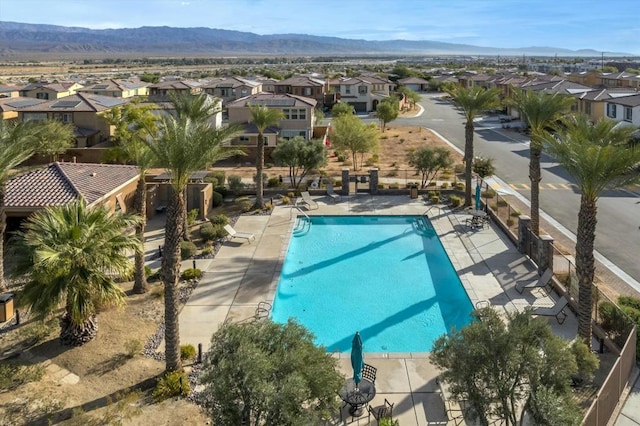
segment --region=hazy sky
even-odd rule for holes
[[[313,1],[301,0],[0,0],[0,21],[6,21],[86,27],[96,29],[150,26],[204,27],[253,32],[259,34],[299,33],[371,40],[405,39],[410,40],[429,40],[495,47],[514,47],[547,46],[574,49],[590,48],[606,52],[624,52],[640,54],[640,20],[637,15],[637,8],[625,9],[624,5],[612,6],[601,0],[320,0]],[[629,7],[633,1],[625,3]]]

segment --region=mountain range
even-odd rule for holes
[[[149,55],[261,55],[369,55],[373,54],[416,55],[445,55],[562,56],[578,56],[587,57],[600,56],[601,52],[589,49],[574,50],[552,47],[497,48],[430,41],[391,40],[378,41],[298,34],[259,35],[254,33],[199,27],[194,28],[160,27],[146,26],[138,28],[109,29],[97,30],[85,28],[0,21],[0,58],[21,57],[46,54],[59,56],[85,54],[101,54],[106,56],[140,54]],[[631,56],[628,54],[607,52],[607,56]]]

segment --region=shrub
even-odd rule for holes
[[[462,182],[457,182],[455,185],[455,189],[461,191],[465,189],[465,184]]]
[[[633,308],[637,310],[640,310],[640,299],[628,296],[620,296],[618,299],[618,304],[622,306],[628,306]]]
[[[398,189],[400,188],[400,184],[396,182],[394,183],[389,184],[389,188],[392,189]]]
[[[434,195],[430,197],[430,201],[435,204],[436,204],[440,202],[440,197],[438,195]]]
[[[399,144],[400,142],[401,144],[405,142],[405,139],[404,138],[400,138]]]
[[[369,166],[374,166],[376,163],[376,161],[372,159],[374,158],[370,158],[366,160],[365,165],[371,167]]]
[[[289,204],[291,200],[290,199],[288,196],[283,196],[281,200],[282,204]]]
[[[267,183],[267,187],[272,188],[276,188],[280,186],[280,181],[279,177],[272,177],[268,179]]]
[[[337,187],[341,187],[342,185],[342,181],[340,180],[335,180],[334,184],[334,188]]]
[[[24,339],[32,344],[36,344],[41,342],[48,338],[52,331],[53,327],[53,322],[46,323],[39,321],[37,321],[32,323],[25,326],[21,331],[22,336],[24,336]]]
[[[461,174],[465,172],[465,166],[463,163],[459,163],[454,165],[454,173],[457,174]]]
[[[511,227],[515,224],[515,220],[511,218],[508,218],[506,221],[506,225],[509,227]]]
[[[290,192],[287,193],[287,198],[288,196],[291,200],[291,198],[295,198],[296,197],[296,193],[290,191]]]
[[[215,228],[213,224],[209,222],[202,224],[199,229],[199,233],[201,237],[204,241],[212,241],[217,237],[217,233]]]
[[[382,140],[384,140],[388,139],[388,135],[385,134],[385,135],[380,136],[381,141]]]
[[[342,163],[346,162],[347,159],[346,154],[342,153],[336,153],[337,161]]]
[[[196,348],[191,344],[188,344],[184,345],[180,345],[180,359],[184,361],[194,359],[196,355]]]
[[[378,185],[378,189],[384,189],[385,187],[383,183],[379,183]]]
[[[598,305],[598,310],[600,317],[602,329],[612,337],[616,337],[620,335],[622,331],[627,328],[628,320],[624,315],[621,310],[616,307],[612,302],[603,302]]]
[[[202,250],[202,255],[209,255],[213,253],[213,247],[209,245],[206,245]]]
[[[139,339],[128,339],[124,344],[125,352],[128,358],[132,358],[139,354],[143,350],[143,346]]]
[[[496,194],[495,190],[491,189],[488,189],[482,193],[482,196],[488,198],[493,198],[497,195]]]
[[[147,281],[149,282],[158,281],[160,278],[160,269],[154,271],[147,275]]]
[[[236,194],[244,190],[244,183],[242,183],[241,177],[237,175],[229,175],[228,178],[229,188],[232,192]]]
[[[274,164],[270,162],[266,162],[268,163],[265,163],[265,168],[269,169],[274,167]]]
[[[180,245],[181,254],[181,258],[183,259],[187,259],[192,257],[196,255],[197,251],[197,248],[195,244],[191,241],[182,241]]]
[[[462,198],[458,196],[452,195],[449,199],[452,207],[458,207],[462,205]]]
[[[224,200],[224,196],[220,193],[216,191],[214,191],[212,195],[212,201],[213,207],[218,207],[222,205]]]
[[[0,364],[0,390],[6,391],[17,388],[23,384],[40,380],[44,375],[44,368],[40,365],[19,365],[9,362]]]
[[[199,213],[199,209],[193,209],[189,211],[187,215],[187,224],[189,225],[193,225],[196,221]]]
[[[444,182],[441,184],[441,188],[444,189],[448,188],[449,184],[448,182]]]
[[[190,388],[189,381],[184,372],[169,372],[159,379],[152,394],[153,397],[158,403],[166,399],[176,396],[187,396],[190,392]]]
[[[239,206],[243,213],[244,212],[249,212],[253,207],[254,203],[247,197],[243,197],[236,199],[236,202]]]
[[[513,217],[517,217],[521,215],[522,214],[519,210],[516,210],[512,211],[510,215]]]
[[[212,225],[216,226],[224,226],[228,224],[229,222],[229,218],[224,214],[216,214],[218,215],[213,215],[209,217],[209,220]]]
[[[390,171],[385,175],[388,177],[394,177],[398,176],[398,171],[396,170],[392,170]]]
[[[182,272],[181,277],[181,279],[186,281],[189,280],[199,279],[201,278],[203,274],[201,270],[197,268],[189,268]]]
[[[224,186],[226,178],[225,172],[223,171],[217,171],[210,174],[210,176],[217,180],[217,185],[215,186]]]
[[[149,266],[145,265],[144,269],[146,278],[147,277],[150,277],[153,273],[152,269]]]

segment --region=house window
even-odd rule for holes
[[[361,94],[366,94],[367,92],[367,86],[359,86],[358,89],[358,93]]]
[[[248,136],[239,136],[239,140],[241,144],[248,144],[250,139]]]
[[[41,99],[48,100],[49,98],[49,94],[47,93],[37,93],[36,96],[37,99]]]
[[[264,146],[268,146],[269,144],[269,140],[268,136],[263,136]]]
[[[290,120],[306,120],[306,110],[304,109],[292,109],[284,108],[286,109],[282,109],[282,111],[285,117],[285,119]]]
[[[591,102],[585,102],[585,113],[588,115],[592,114],[591,113]]]
[[[351,92],[351,87],[349,86],[345,86],[345,92],[346,94],[350,94]]]
[[[62,121],[64,123],[70,123],[72,122],[71,118],[71,114],[65,113],[54,113],[53,118],[56,120]]]
[[[310,88],[304,88],[304,95],[307,96],[311,96],[312,94],[312,89]]]
[[[616,104],[607,103],[607,117],[611,118],[615,118],[616,116]]]
[[[631,122],[632,120],[632,108],[630,107],[624,107],[624,120],[627,121]]]
[[[246,96],[248,92],[247,93],[247,89],[243,88],[242,90],[241,88],[241,94],[242,96]]]
[[[28,113],[26,111],[23,115],[23,120],[26,121],[42,121],[47,120],[47,113],[36,113],[38,112],[32,113]]]

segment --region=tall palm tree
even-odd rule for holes
[[[265,209],[264,196],[264,192],[263,177],[265,148],[264,137],[264,131],[270,126],[277,124],[285,117],[281,110],[258,105],[250,106],[251,120],[256,126],[258,133],[258,140],[256,162],[256,198],[255,207],[261,209]]]
[[[474,156],[474,118],[480,114],[483,110],[495,109],[500,106],[499,89],[486,89],[478,87],[467,88],[457,85],[447,91],[454,101],[457,106],[461,108],[466,118],[465,129],[465,149],[464,153],[465,171],[465,206],[470,206],[472,203],[472,168]]]
[[[205,122],[194,121],[187,117],[163,117],[160,122],[158,139],[146,142],[157,159],[157,165],[166,169],[170,175],[171,193],[167,208],[167,216],[165,230],[165,242],[161,264],[161,277],[165,287],[165,358],[167,371],[177,371],[182,369],[179,346],[178,304],[179,302],[177,289],[181,257],[180,244],[184,231],[184,223],[182,215],[186,201],[184,196],[190,174],[205,168],[219,160],[238,154],[237,150],[226,150],[221,144],[235,134],[236,127],[226,127],[215,129]]]
[[[555,93],[551,94],[546,92],[515,89],[509,102],[520,112],[521,117],[530,128],[530,152],[529,175],[531,186],[531,220],[530,225],[532,233],[539,234],[539,184],[541,180],[540,164],[543,147],[543,141],[546,137],[549,128],[553,127],[569,110],[575,99],[571,97]]]
[[[127,254],[130,250],[143,251],[139,239],[127,232],[140,221],[138,217],[117,212],[112,213],[103,206],[89,207],[81,200],[59,207],[52,207],[36,213],[27,220],[22,231],[17,234],[16,249],[16,267],[15,274],[28,275],[30,279],[18,301],[27,305],[32,311],[44,318],[50,315],[62,305],[65,311],[61,323],[61,343],[69,345],[80,345],[92,339],[97,334],[96,314],[102,306],[124,304],[123,292],[113,277],[130,273],[132,266]]]
[[[172,94],[170,100],[176,112],[176,116],[180,119],[184,119],[188,118],[192,121],[198,123],[207,123],[214,113],[221,111],[220,99],[211,97],[205,93],[201,93],[197,95],[193,95],[185,91],[184,93]],[[184,232],[182,238],[187,241],[190,237],[188,229],[187,212],[187,205],[185,202],[182,214],[183,228]]]
[[[119,144],[113,148],[118,151],[118,157],[123,158],[128,162],[132,162],[138,166],[140,172],[134,199],[134,209],[141,219],[136,228],[136,234],[144,246],[144,235],[146,227],[146,175],[154,160],[153,154],[149,148],[144,142],[147,138],[155,137],[157,132],[157,118],[152,112],[153,106],[143,106],[132,102],[122,107],[115,107],[103,116],[110,124],[115,126],[114,137]],[[145,251],[135,252],[134,286],[132,292],[140,295],[148,291],[147,277],[145,271]]]
[[[5,203],[6,183],[12,175],[13,169],[29,158],[37,151],[44,150],[51,145],[61,146],[68,139],[74,137],[69,125],[58,126],[58,123],[51,123],[47,121],[32,121],[10,124],[0,119],[0,292],[7,290],[4,278],[4,236],[6,225]],[[52,128],[58,129],[55,132],[51,131]]]
[[[578,334],[587,345],[591,346],[592,288],[595,268],[594,253],[594,246],[597,218],[597,202],[601,192],[606,189],[620,188],[631,183],[640,181],[640,177],[635,169],[640,162],[640,148],[629,143],[634,128],[630,126],[620,126],[615,122],[603,119],[594,124],[590,123],[587,116],[581,115],[575,118],[565,120],[566,128],[562,130],[557,138],[547,134],[544,141],[547,150],[576,180],[581,192],[580,206],[578,217],[576,248],[576,272],[579,284]]]

